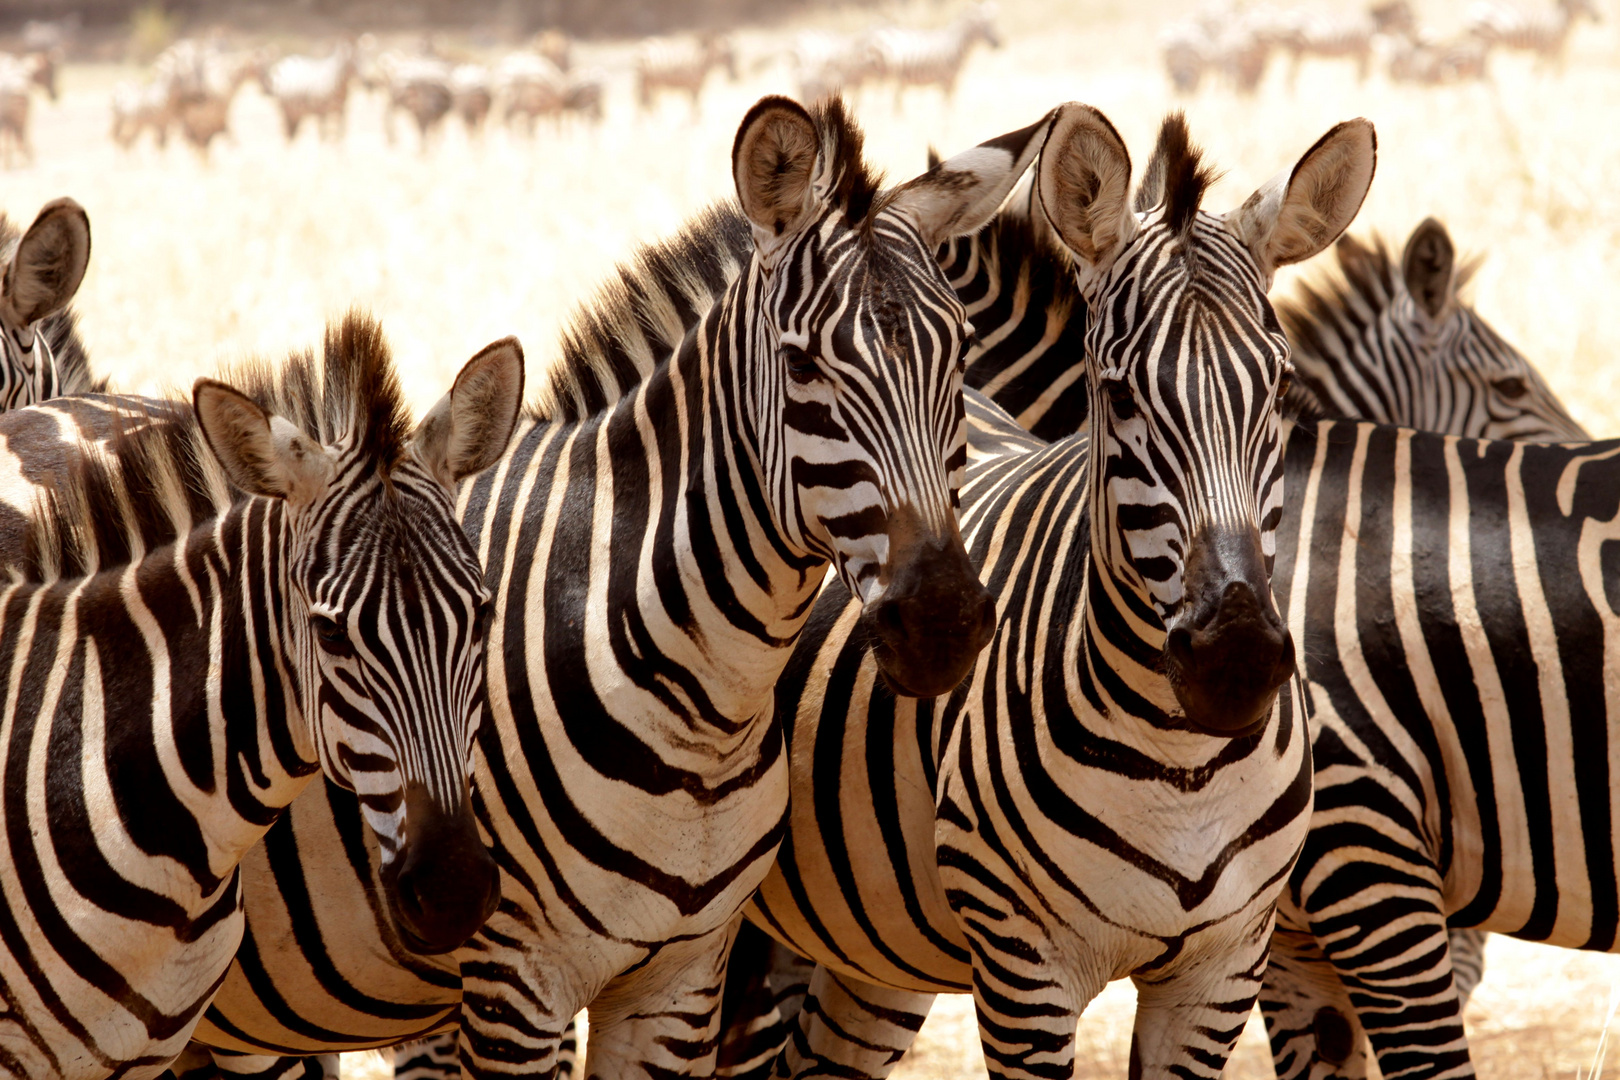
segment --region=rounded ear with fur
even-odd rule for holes
[[[742,209],[751,223],[757,252],[768,264],[771,256],[813,218],[818,202],[814,181],[820,153],[819,135],[811,116],[795,100],[769,95],[754,105],[741,123],[733,147],[733,174]]]
[[[990,220],[1042,148],[1054,114],[1050,113],[1035,124],[997,137],[942,162],[930,148],[930,170],[897,189],[889,207],[911,219],[918,227],[930,250],[950,238],[974,233]]]
[[[11,261],[0,279],[0,317],[15,330],[27,327],[66,306],[77,292],[87,269],[91,246],[91,237],[88,216],[82,207],[72,199],[60,198],[47,204],[21,238]]]
[[[1372,181],[1376,165],[1376,136],[1372,122],[1359,118],[1336,125],[1314,144],[1290,170],[1279,174],[1256,191],[1239,209],[1225,216],[1229,227],[1249,246],[1268,286],[1277,267],[1306,260],[1328,247],[1347,228],[1360,209]]]
[[[1075,258],[1079,283],[1084,296],[1103,277],[1140,229],[1128,200],[1132,166],[1122,138],[1104,115],[1090,106],[1071,102],[1059,107],[1037,167],[1035,188],[1037,199],[1057,235]]]
[[[434,405],[412,434],[411,449],[417,460],[449,490],[464,478],[485,469],[501,457],[518,423],[525,382],[524,354],[518,339],[510,336],[486,346],[462,367],[451,390]]]
[[[249,494],[281,499],[296,507],[307,507],[326,494],[335,470],[327,450],[284,418],[271,415],[252,400],[226,384],[205,378],[196,381],[193,398],[194,408],[203,435],[231,482]]]
[[[1402,258],[1402,271],[1409,292],[1421,309],[1432,318],[1438,318],[1452,301],[1455,266],[1455,250],[1446,228],[1432,216],[1418,225],[1409,239]]]

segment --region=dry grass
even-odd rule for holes
[[[4,175],[4,209],[27,219],[44,200],[68,193],[88,207],[96,234],[93,260],[78,306],[96,363],[124,388],[155,392],[252,352],[274,354],[316,342],[323,320],[357,303],[380,314],[401,360],[408,392],[423,407],[444,390],[460,362],[488,341],[515,332],[543,363],[568,312],[634,243],[667,234],[693,209],[730,193],[729,153],[736,122],[758,94],[792,88],[784,65],[768,63],[738,85],[712,84],[697,123],[673,100],[648,119],[632,113],[627,45],[583,46],[580,60],[612,71],[606,126],[522,139],[498,130],[474,144],[452,123],[439,145],[421,154],[410,131],[394,146],[384,138],[379,99],[357,98],[343,145],[320,145],[307,130],[293,147],[282,146],[272,105],[250,86],[232,115],[236,139],[204,163],[183,146],[119,153],[108,139],[110,88],[133,69],[69,67],[60,105],[35,105],[36,165]],[[1382,162],[1357,230],[1379,229],[1398,243],[1423,215],[1441,215],[1463,248],[1490,254],[1471,291],[1477,306],[1538,363],[1581,421],[1600,434],[1620,431],[1620,325],[1611,315],[1610,290],[1620,273],[1620,143],[1610,118],[1620,101],[1620,25],[1579,29],[1566,73],[1554,77],[1512,57],[1496,61],[1493,83],[1420,92],[1393,86],[1377,75],[1358,87],[1346,63],[1309,66],[1293,90],[1276,69],[1253,101],[1215,89],[1185,103],[1195,135],[1227,172],[1209,203],[1233,206],[1339,119],[1365,114],[1378,124]],[[1176,104],[1157,65],[1153,33],[1184,4],[1002,0],[1006,49],[975,56],[950,110],[933,94],[915,94],[897,114],[886,91],[857,100],[872,156],[900,180],[919,171],[930,143],[948,152],[1032,121],[1057,102],[1078,98],[1101,107],[1120,128],[1141,165],[1161,115]],[[1469,1016],[1483,1076],[1562,1077],[1589,1063],[1616,966],[1611,960],[1495,941],[1490,972]],[[903,1075],[976,1075],[982,1070],[968,1001],[941,1001]],[[1093,1006],[1081,1028],[1081,1075],[1123,1075],[1131,1012],[1131,988],[1117,984]],[[1251,1025],[1229,1075],[1270,1075],[1263,1040]],[[752,32],[741,37],[745,71],[783,39]],[[899,21],[940,22],[949,12],[919,3],[889,9]],[[1426,21],[1454,26],[1463,5],[1423,7]],[[827,14],[827,24],[859,26],[865,12]]]

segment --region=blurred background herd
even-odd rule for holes
[[[31,162],[34,100],[59,100],[60,69],[71,59],[127,59],[142,69],[137,78],[119,82],[110,93],[110,136],[123,150],[147,136],[159,148],[178,137],[205,156],[217,138],[232,139],[232,106],[243,87],[254,84],[279,110],[284,138],[312,127],[322,139],[342,140],[352,97],[378,102],[389,142],[397,138],[396,121],[412,126],[418,147],[427,147],[448,121],[477,138],[492,120],[532,137],[538,125],[595,124],[604,119],[615,66],[633,88],[632,99],[615,107],[653,109],[664,94],[688,101],[694,117],[707,80],[780,67],[802,99],[843,92],[892,92],[896,110],[908,90],[937,90],[949,103],[976,48],[1002,46],[996,0],[979,0],[941,26],[903,26],[879,10],[855,30],[801,29],[745,48],[719,19],[763,15],[781,5],[560,3],[495,5],[464,34],[398,29],[398,24],[473,15],[478,5],[407,5],[404,11],[357,5],[327,13],[314,3],[233,13],[231,5],[203,1],[169,10],[160,1],[130,8],[110,0],[88,1],[56,15],[25,20],[0,44],[0,164]],[[1205,84],[1223,83],[1238,94],[1254,95],[1277,66],[1291,91],[1303,65],[1314,62],[1344,62],[1361,82],[1379,67],[1392,82],[1430,86],[1488,79],[1492,54],[1526,53],[1549,72],[1562,70],[1571,37],[1583,21],[1601,21],[1594,0],[1473,0],[1458,26],[1422,22],[1409,0],[1378,0],[1365,8],[1208,3],[1166,22],[1156,37],[1165,77],[1178,94],[1194,94]],[[655,23],[696,22],[704,28],[686,34],[640,36],[631,53],[608,58],[577,46],[576,35],[592,39]],[[305,12],[305,40],[294,44],[287,32]],[[308,22],[331,22],[345,28],[311,33]],[[357,29],[376,19],[393,25],[388,30]]]

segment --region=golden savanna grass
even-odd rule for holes
[[[581,44],[580,62],[610,72],[607,123],[516,138],[497,128],[472,142],[452,120],[438,143],[423,150],[403,123],[397,144],[385,139],[379,98],[361,93],[350,104],[348,137],[339,145],[319,143],[310,130],[286,147],[272,105],[251,85],[232,112],[233,139],[203,161],[182,145],[120,153],[109,140],[111,88],[135,68],[69,66],[60,104],[35,103],[35,164],[0,175],[1,208],[26,221],[46,199],[71,194],[91,213],[95,254],[77,305],[96,367],[123,389],[157,392],[251,354],[277,355],[318,342],[323,321],[358,303],[382,317],[413,401],[422,408],[444,391],[460,363],[491,339],[519,334],[535,367],[549,359],[568,313],[636,243],[665,236],[699,206],[730,195],[729,152],[737,121],[761,93],[793,90],[787,65],[771,58],[793,26],[740,33],[742,82],[711,81],[698,120],[672,99],[647,118],[635,114],[629,85],[633,43]],[[1489,255],[1468,292],[1477,307],[1540,366],[1577,418],[1598,435],[1619,433],[1620,345],[1612,288],[1620,281],[1620,160],[1620,11],[1576,31],[1565,71],[1547,73],[1516,57],[1494,57],[1491,83],[1425,90],[1394,86],[1378,73],[1359,86],[1346,63],[1309,64],[1292,88],[1276,62],[1259,96],[1244,100],[1219,87],[1177,102],[1159,66],[1154,34],[1186,4],[1001,0],[1005,49],[975,55],[950,106],[930,91],[912,94],[898,113],[887,89],[856,98],[871,157],[899,181],[921,170],[930,144],[948,153],[1033,121],[1058,102],[1077,99],[1099,106],[1120,128],[1140,168],[1165,110],[1185,106],[1194,134],[1225,173],[1207,201],[1214,210],[1235,205],[1339,120],[1363,114],[1377,123],[1381,162],[1356,232],[1380,231],[1397,246],[1424,215],[1441,216],[1463,251]],[[1589,1063],[1617,967],[1610,959],[1493,941],[1487,978],[1467,1016],[1482,1076],[1567,1077]],[[900,1075],[929,1078],[982,1073],[969,1001],[943,999]],[[1080,1029],[1081,1076],[1120,1076],[1126,1071],[1131,1001],[1129,984],[1117,984],[1088,1013]],[[1269,1077],[1269,1058],[1252,1023],[1228,1075]],[[944,22],[951,9],[920,4],[886,8],[881,16],[912,25]],[[1460,22],[1461,6],[1420,5],[1421,20],[1449,32]],[[834,10],[808,21],[849,29],[878,16]],[[1284,272],[1277,293],[1290,291],[1296,272]],[[380,1064],[355,1056],[349,1072]]]

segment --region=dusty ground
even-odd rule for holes
[[[233,139],[204,162],[182,145],[120,153],[107,137],[111,88],[135,69],[68,67],[60,104],[35,104],[35,164],[0,174],[4,210],[27,220],[45,199],[70,194],[87,206],[95,229],[93,261],[77,306],[96,364],[124,388],[146,391],[184,385],[223,361],[313,344],[325,319],[359,303],[383,317],[414,399],[424,406],[444,390],[460,362],[493,338],[518,333],[533,363],[543,363],[568,312],[634,243],[667,234],[693,209],[730,193],[729,152],[738,119],[762,92],[793,89],[786,65],[771,59],[782,34],[742,33],[742,82],[711,82],[698,119],[673,100],[648,117],[635,115],[629,88],[630,45],[583,46],[580,61],[611,73],[607,122],[600,129],[544,130],[533,141],[496,130],[473,142],[452,122],[436,145],[421,149],[412,130],[388,142],[377,97],[352,100],[346,139],[322,145],[310,131],[284,146],[272,105],[251,86],[236,101]],[[1292,88],[1277,64],[1254,100],[1214,88],[1177,103],[1158,66],[1153,34],[1180,7],[1162,2],[1002,0],[1003,50],[975,55],[953,105],[919,91],[897,112],[887,90],[857,100],[871,155],[899,180],[919,172],[930,143],[950,152],[1032,121],[1060,100],[1083,99],[1107,112],[1142,163],[1164,110],[1183,103],[1196,135],[1226,172],[1209,205],[1233,206],[1339,119],[1365,114],[1378,124],[1381,165],[1356,231],[1379,230],[1399,243],[1425,214],[1442,216],[1463,250],[1489,254],[1470,292],[1479,309],[1538,362],[1579,419],[1598,434],[1620,433],[1620,325],[1612,316],[1611,286],[1620,280],[1620,143],[1611,118],[1620,98],[1620,20],[1580,29],[1561,75],[1513,58],[1496,59],[1492,83],[1421,91],[1393,86],[1378,74],[1359,86],[1345,63],[1308,66]],[[1497,940],[1469,1018],[1483,1076],[1563,1077],[1588,1067],[1619,967],[1612,961]],[[967,999],[943,1000],[901,1073],[918,1077],[976,1074],[982,1069]],[[1081,1024],[1082,1075],[1123,1075],[1128,1042],[1131,990],[1116,984]],[[1257,1025],[1245,1036],[1229,1076],[1270,1075]],[[917,24],[944,21],[948,8],[918,5],[886,8],[886,17]],[[1461,6],[1420,5],[1424,19],[1446,30],[1460,20]],[[853,12],[823,16],[825,23],[854,27],[875,16]],[[350,1074],[379,1064],[356,1055]]]

